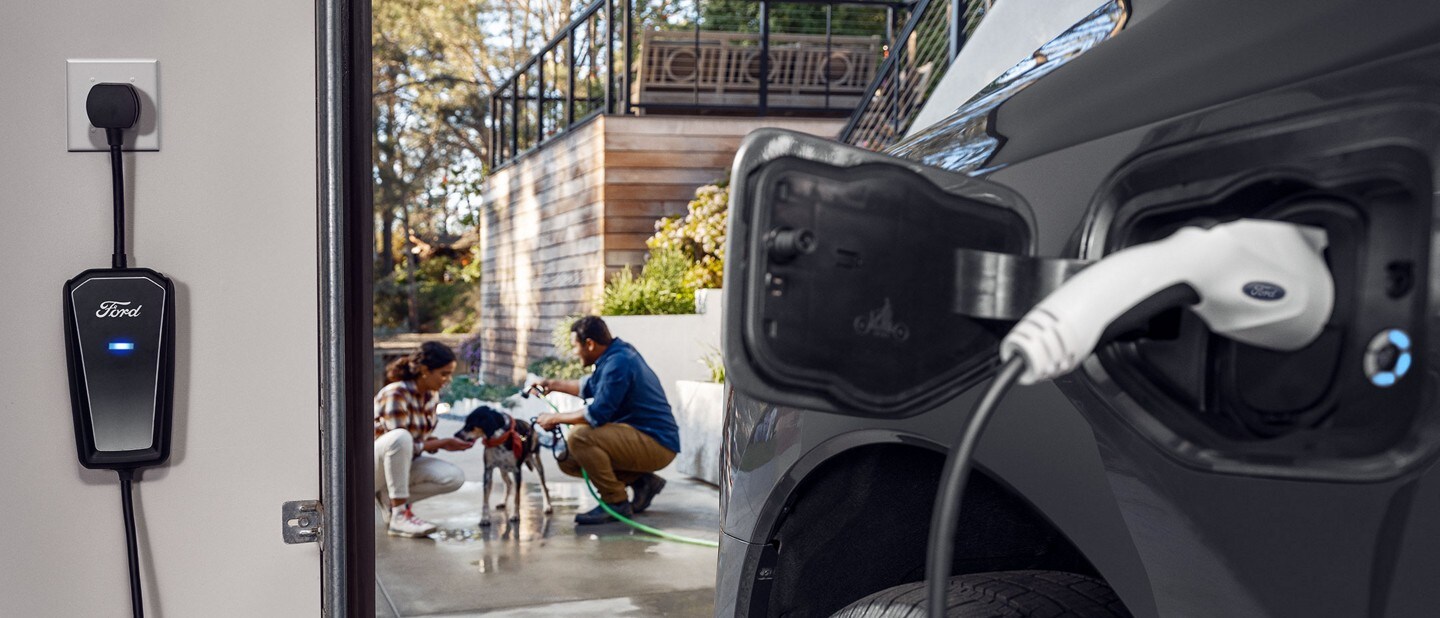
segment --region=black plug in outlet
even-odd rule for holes
[[[140,116],[140,98],[135,88],[129,84],[111,83],[100,83],[90,89],[86,102],[86,112],[91,125],[106,131],[108,145],[113,149],[122,145],[122,131],[134,127]]]

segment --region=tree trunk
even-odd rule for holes
[[[379,272],[382,276],[387,276],[395,270],[394,256],[393,228],[394,224],[394,208],[386,207],[381,212],[380,232],[381,240]]]
[[[408,206],[402,202],[402,222],[404,227],[405,241],[405,255],[409,303],[408,320],[409,331],[413,333],[421,333],[420,326],[418,288],[416,268],[417,257],[411,249],[411,231]]]

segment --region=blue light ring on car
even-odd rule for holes
[[[1409,336],[1403,331],[1399,329],[1391,329],[1387,331],[1387,339],[1402,351],[1408,351],[1411,346]]]
[[[1400,329],[1387,329],[1376,334],[1368,343],[1363,361],[1363,368],[1368,378],[1375,386],[1385,388],[1393,385],[1406,375],[1412,366],[1414,359],[1411,349],[1412,341],[1408,333]],[[1383,357],[1394,354],[1393,362],[1382,362]]]

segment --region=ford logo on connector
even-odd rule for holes
[[[1275,301],[1284,298],[1286,293],[1284,289],[1278,285],[1265,282],[1251,282],[1244,285],[1243,290],[1244,294],[1252,298],[1263,301]]]

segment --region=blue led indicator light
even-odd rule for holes
[[[108,343],[108,347],[109,351],[124,352],[134,351],[135,347],[134,342],[118,341]]]
[[[1375,386],[1382,387],[1392,386],[1405,377],[1416,361],[1412,351],[1412,339],[1403,329],[1391,328],[1379,332],[1369,341],[1362,361],[1364,371]]]
[[[1412,358],[1410,353],[1407,352],[1400,355],[1396,362],[1394,372],[1397,377],[1403,377],[1408,371],[1412,362]]]

